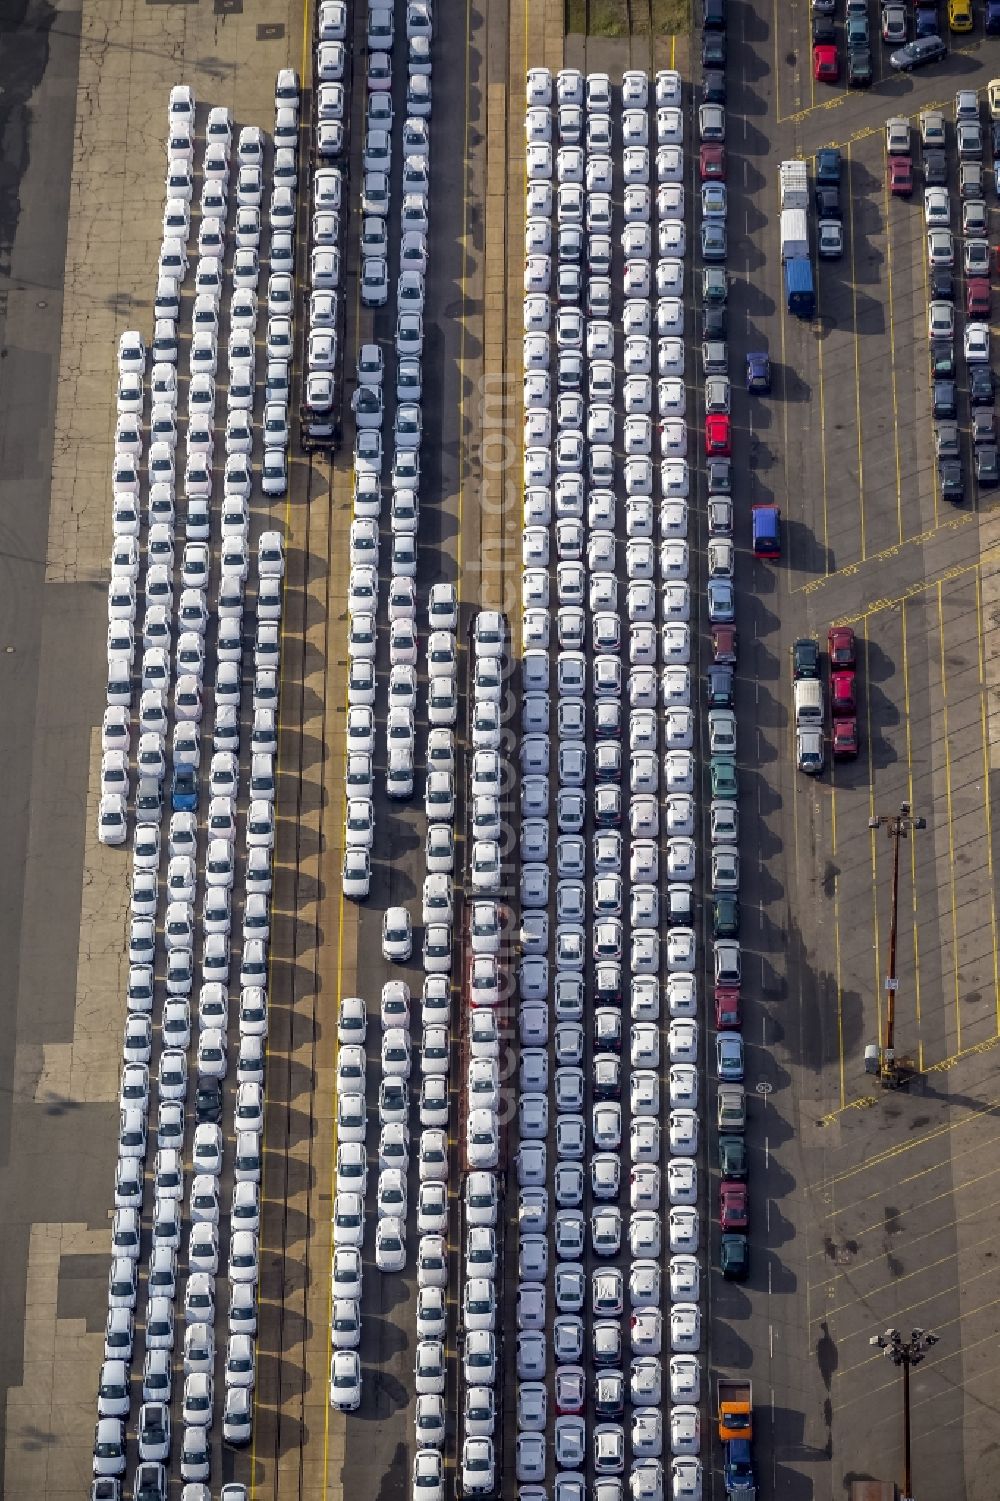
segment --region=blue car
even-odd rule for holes
[[[749,392],[769,393],[771,388],[771,376],[769,356],[766,352],[747,353],[746,362],[746,387]]]
[[[196,768],[186,765],[179,765],[173,772],[171,787],[171,806],[174,811],[197,811],[199,794]]]

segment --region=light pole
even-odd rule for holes
[[[910,1368],[920,1363],[930,1348],[938,1342],[938,1336],[931,1332],[918,1328],[912,1329],[910,1340],[904,1342],[898,1329],[890,1328],[883,1333],[870,1337],[870,1345],[881,1349],[894,1366],[902,1367],[903,1375],[904,1472],[903,1501],[912,1501],[910,1418],[910,1389],[909,1382]]]
[[[893,858],[888,968],[885,983],[887,998],[887,1010],[885,1042],[879,1057],[880,1075],[883,1083],[891,1086],[899,1082],[895,1054],[895,1004],[897,988],[896,960],[897,946],[897,923],[900,841],[907,838],[910,830],[922,830],[926,828],[926,819],[912,815],[910,803],[902,802],[897,816],[879,815],[869,819],[869,829],[886,828],[893,845]]]

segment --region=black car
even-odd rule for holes
[[[830,185],[820,185],[815,188],[815,205],[818,219],[830,218],[840,220],[842,216],[841,198],[839,187]]]
[[[705,678],[708,708],[733,708],[733,691],[734,673],[731,667],[724,665],[713,665],[708,668]]]
[[[946,186],[948,181],[948,170],[946,153],[942,150],[934,149],[923,152],[923,172],[926,186]]]
[[[725,0],[703,0],[703,27],[707,30],[725,31],[726,23],[726,5]]]
[[[702,95],[705,102],[725,104],[726,98],[726,80],[724,70],[713,67],[704,69],[702,83]]]
[[[995,160],[1000,158],[1000,120],[991,121],[990,129],[991,151],[992,155]]]
[[[847,54],[847,75],[849,87],[860,88],[866,88],[871,85],[873,76],[872,59],[870,47],[849,47]]]
[[[984,29],[987,34],[1000,34],[1000,0],[987,0],[986,12],[984,20]]]
[[[718,894],[713,899],[712,928],[714,939],[737,938],[739,933],[740,913],[738,898],[730,894]]]
[[[933,381],[932,402],[933,416],[937,419],[954,419],[956,415],[956,389],[954,381],[950,379],[942,379]]]
[[[223,1109],[223,1099],[221,1081],[211,1078],[199,1079],[196,1095],[196,1119],[198,1124],[205,1123],[221,1124]]]
[[[977,484],[984,488],[992,488],[997,486],[1000,481],[1000,460],[998,460],[998,448],[994,445],[985,445],[976,449],[975,456],[975,468]]]
[[[722,1133],[718,1139],[718,1157],[720,1173],[723,1177],[740,1181],[745,1180],[748,1175],[747,1156],[745,1138],[741,1135]]]
[[[956,503],[962,501],[964,494],[961,460],[952,458],[938,460],[938,478],[942,498]]]
[[[705,341],[718,340],[725,341],[727,332],[726,310],[724,306],[710,306],[703,310],[702,336]]]
[[[943,379],[954,379],[956,370],[954,351],[951,341],[946,339],[932,339],[930,345],[930,353],[931,375],[932,380]]]
[[[831,17],[820,15],[814,15],[812,23],[812,37],[813,45],[836,45],[836,27]]]
[[[968,367],[968,377],[970,401],[973,406],[992,405],[993,401],[993,378],[992,371],[988,365],[977,364]]]
[[[749,1246],[748,1237],[743,1232],[727,1232],[721,1235],[720,1268],[724,1278],[728,1280],[745,1281],[749,1274]]]
[[[726,42],[724,33],[716,31],[705,31],[702,38],[701,59],[702,67],[713,67],[723,69],[726,63]]]
[[[952,271],[948,268],[934,267],[930,274],[930,295],[932,299],[955,302],[955,283]]]
[[[890,54],[889,63],[895,71],[911,71],[943,58],[947,53],[947,48],[943,40],[938,36],[928,36],[910,42]]]
[[[793,676],[794,680],[805,679],[815,679],[820,677],[820,662],[818,645],[814,638],[797,638],[793,643],[792,649],[793,665]]]
[[[817,184],[839,186],[841,178],[842,158],[840,150],[834,147],[827,147],[819,150],[816,155],[815,180]]]

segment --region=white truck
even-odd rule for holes
[[[807,210],[809,206],[809,190],[807,164],[804,160],[795,159],[782,162],[779,168],[780,192],[780,206],[782,210],[795,209]]]
[[[809,258],[809,235],[807,211],[803,208],[785,208],[780,213],[780,235],[781,257],[783,262],[798,257]]]

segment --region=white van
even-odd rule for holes
[[[816,678],[805,678],[794,681],[794,705],[796,726],[822,726],[825,716],[824,691],[822,681]]]

